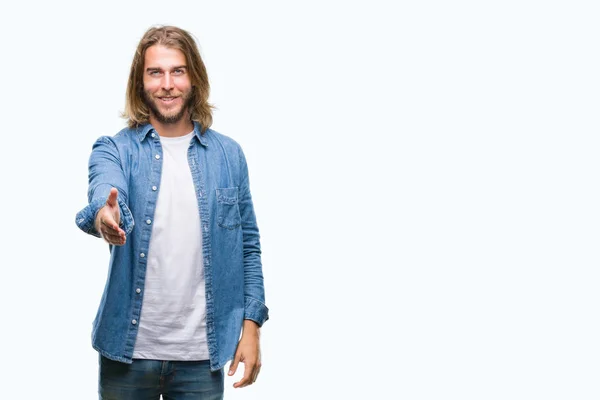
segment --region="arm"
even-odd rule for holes
[[[261,256],[260,237],[250,191],[248,169],[245,157],[240,147],[240,173],[241,179],[239,191],[239,205],[242,223],[243,241],[244,263],[244,283],[245,311],[244,318],[255,322],[260,328],[268,319],[268,309],[265,304],[264,282],[263,278]]]
[[[118,190],[118,195],[117,199],[120,213],[120,225],[127,235],[130,233],[134,225],[133,217],[127,205],[128,198],[127,181],[123,172],[118,151],[114,143],[110,137],[102,136],[93,145],[89,161],[89,177],[88,200],[89,204],[76,214],[76,223],[78,227],[86,233],[90,234],[97,237],[101,237],[96,227],[96,216],[99,210],[106,205],[112,186]]]
[[[229,369],[229,376],[233,375],[237,369],[239,362],[245,363],[243,379],[233,384],[233,388],[245,387],[255,382],[261,367],[260,344],[260,328],[268,318],[268,309],[265,304],[264,289],[261,258],[260,238],[250,192],[248,170],[244,154],[240,148],[240,172],[241,180],[238,199],[242,221],[244,261],[244,287],[245,309],[242,336],[238,344],[234,358]]]

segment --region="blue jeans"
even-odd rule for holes
[[[223,368],[213,372],[210,371],[208,360],[202,361],[165,361],[138,359],[134,359],[132,364],[118,362],[99,355],[99,399],[108,400],[159,400],[161,394],[164,400],[194,399],[213,400],[223,400],[224,386],[224,375]]]

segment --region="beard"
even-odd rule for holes
[[[142,99],[143,103],[147,106],[152,114],[160,123],[167,124],[174,124],[180,121],[184,116],[187,110],[190,109],[193,103],[193,94],[191,91],[182,93],[181,97],[182,99],[182,106],[180,110],[176,114],[166,115],[161,112],[158,107],[157,102],[161,100],[154,100],[151,94],[143,89],[142,94]]]

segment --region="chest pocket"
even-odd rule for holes
[[[233,230],[241,225],[241,218],[238,201],[238,190],[237,186],[232,188],[216,188],[217,200],[217,224],[221,227]]]

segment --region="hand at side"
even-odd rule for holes
[[[234,388],[241,388],[253,384],[256,380],[261,368],[259,329],[258,325],[254,321],[248,320],[244,320],[244,326],[242,336],[238,344],[237,349],[229,370],[230,377],[236,372],[239,362],[244,363],[244,377],[233,385]]]

